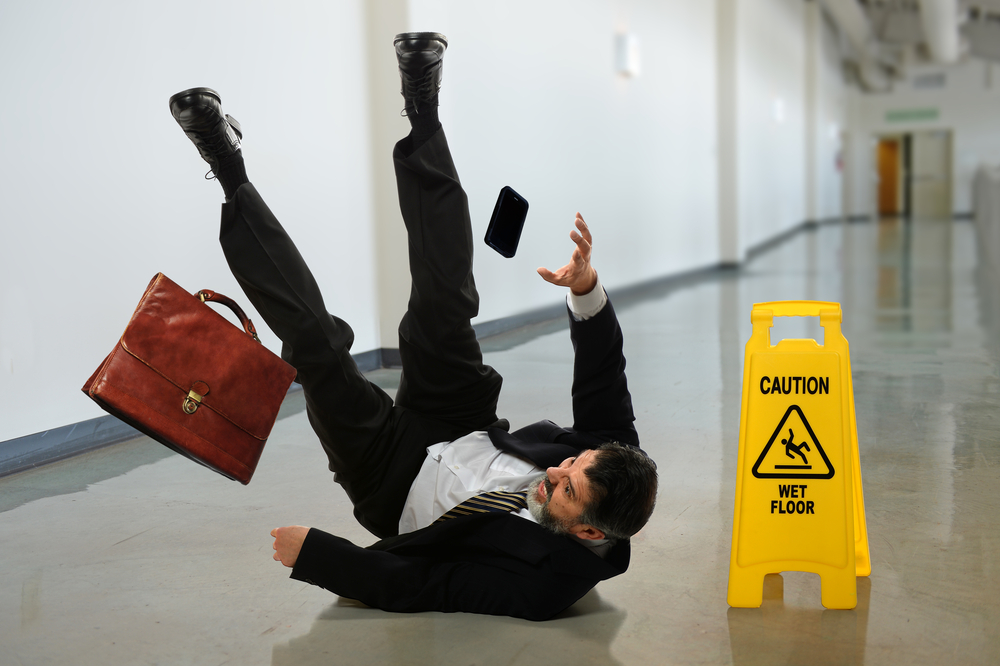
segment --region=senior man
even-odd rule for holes
[[[485,363],[470,321],[478,312],[479,298],[472,273],[473,241],[468,207],[437,112],[446,37],[436,33],[404,33],[395,38],[405,111],[412,129],[393,151],[400,207],[407,232],[411,285],[408,309],[399,326],[399,346],[403,369],[395,401],[361,374],[349,353],[354,335],[347,323],[327,312],[320,290],[295,246],[248,179],[241,146],[242,127],[222,110],[219,94],[205,87],[183,91],[170,98],[171,113],[208,163],[224,191],[220,241],[233,274],[268,325],[283,342],[282,357],[296,368],[305,394],[308,417],[328,457],[331,470],[352,501],[356,518],[381,540],[365,548],[315,528],[292,526],[273,529],[275,559],[292,568],[292,577],[388,611],[466,611],[546,620],[571,605],[599,582],[626,571],[630,557],[629,540],[648,520],[655,502],[657,479],[654,463],[640,449],[626,380],[621,328],[591,263],[592,234],[578,212],[571,238],[575,245],[570,262],[554,272],[540,267],[541,278],[569,289],[567,304],[575,355],[572,391],[574,426],[566,429],[546,420],[509,433],[509,423],[495,414],[502,378]]]

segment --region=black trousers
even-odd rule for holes
[[[400,207],[407,231],[411,284],[408,309],[399,326],[399,346],[403,369],[395,403],[361,374],[350,354],[354,336],[349,324],[327,312],[319,287],[294,244],[251,183],[242,186],[223,207],[220,240],[230,268],[251,302],[282,342],[282,357],[295,367],[304,390],[308,417],[329,459],[331,470],[354,504],[357,520],[379,538],[395,535],[406,496],[431,444],[456,438],[494,423],[502,377],[486,364],[469,320],[478,313],[479,299],[472,272],[473,240],[468,206],[442,129],[430,139],[414,150],[409,136],[398,143],[393,151]]]

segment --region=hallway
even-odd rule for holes
[[[287,399],[252,483],[247,488],[227,481],[146,439],[120,444],[42,468],[0,479],[0,572],[0,664],[435,664],[943,664],[1000,663],[1000,298],[997,277],[980,265],[972,222],[887,219],[878,222],[819,225],[758,253],[739,270],[711,271],[613,296],[625,335],[629,379],[641,440],[660,468],[658,511],[634,541],[630,571],[601,585],[557,619],[546,623],[460,614],[394,615],[363,607],[287,577],[287,570],[271,560],[270,528],[293,523],[312,525],[364,545],[375,540],[353,520],[348,499],[333,481],[307,421],[300,392]],[[730,609],[726,602],[742,386],[743,347],[749,337],[752,303],[786,298],[842,302],[844,334],[850,342],[873,575],[858,581],[859,606],[853,611],[823,610],[818,576],[794,572],[767,578],[762,609]],[[515,428],[543,418],[569,425],[572,346],[562,320],[485,339],[486,359],[506,377],[499,411]],[[822,336],[817,319],[777,322],[771,338]],[[372,379],[391,389],[398,373],[381,369]]]

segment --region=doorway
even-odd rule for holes
[[[905,135],[880,137],[877,146],[878,196],[878,213],[880,217],[906,215],[906,205],[909,199],[904,194],[905,181],[904,177],[906,160],[904,156],[906,152],[903,147],[906,140]]]
[[[952,214],[952,134],[950,130],[931,130],[901,134],[879,136],[876,159],[878,178],[878,212],[880,216],[897,216],[931,218],[950,218]]]

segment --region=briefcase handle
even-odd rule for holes
[[[246,333],[259,343],[261,343],[253,324],[242,309],[235,301],[228,297],[210,290],[204,289],[195,294],[202,302],[206,302],[210,301],[219,303],[230,308],[239,319]]]

